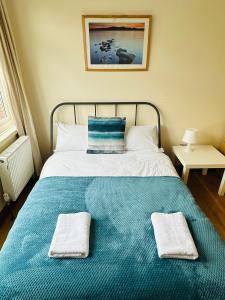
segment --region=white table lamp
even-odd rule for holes
[[[188,128],[187,130],[186,128],[184,135],[182,139],[183,142],[187,143],[187,145],[184,149],[185,152],[189,152],[192,151],[191,145],[196,143],[197,141],[197,132],[198,130],[194,128]]]

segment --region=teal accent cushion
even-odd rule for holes
[[[117,154],[124,153],[125,149],[124,135],[125,131],[126,122],[126,118],[115,117],[111,118],[93,117],[88,116],[88,146],[87,153],[94,154]]]

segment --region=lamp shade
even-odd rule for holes
[[[187,130],[186,128],[182,141],[183,139],[183,142],[190,144],[195,144],[197,141],[197,132],[198,130],[194,128],[188,128]]]

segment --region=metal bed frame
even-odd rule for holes
[[[135,107],[135,121],[134,123],[136,127],[137,123],[138,106],[143,105],[147,105],[153,108],[156,113],[157,117],[157,125],[158,145],[159,149],[161,146],[161,135],[160,118],[160,114],[158,109],[155,105],[150,102],[112,102],[108,101],[110,102],[64,102],[60,103],[54,107],[51,113],[50,118],[50,149],[52,153],[53,149],[53,145],[54,131],[53,133],[54,127],[54,114],[58,108],[62,107],[63,106],[73,106],[74,116],[74,123],[77,124],[77,116],[76,107],[78,106],[93,105],[95,109],[95,117],[97,114],[97,106],[100,105],[114,105],[115,107],[115,116],[117,116],[117,113],[118,105],[134,105]]]

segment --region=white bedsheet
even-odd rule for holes
[[[178,176],[176,171],[171,162],[168,156],[160,152],[154,152],[147,150],[142,151],[128,151],[123,154],[87,154],[83,151],[56,152],[47,160],[42,170],[40,178],[55,176]]]

